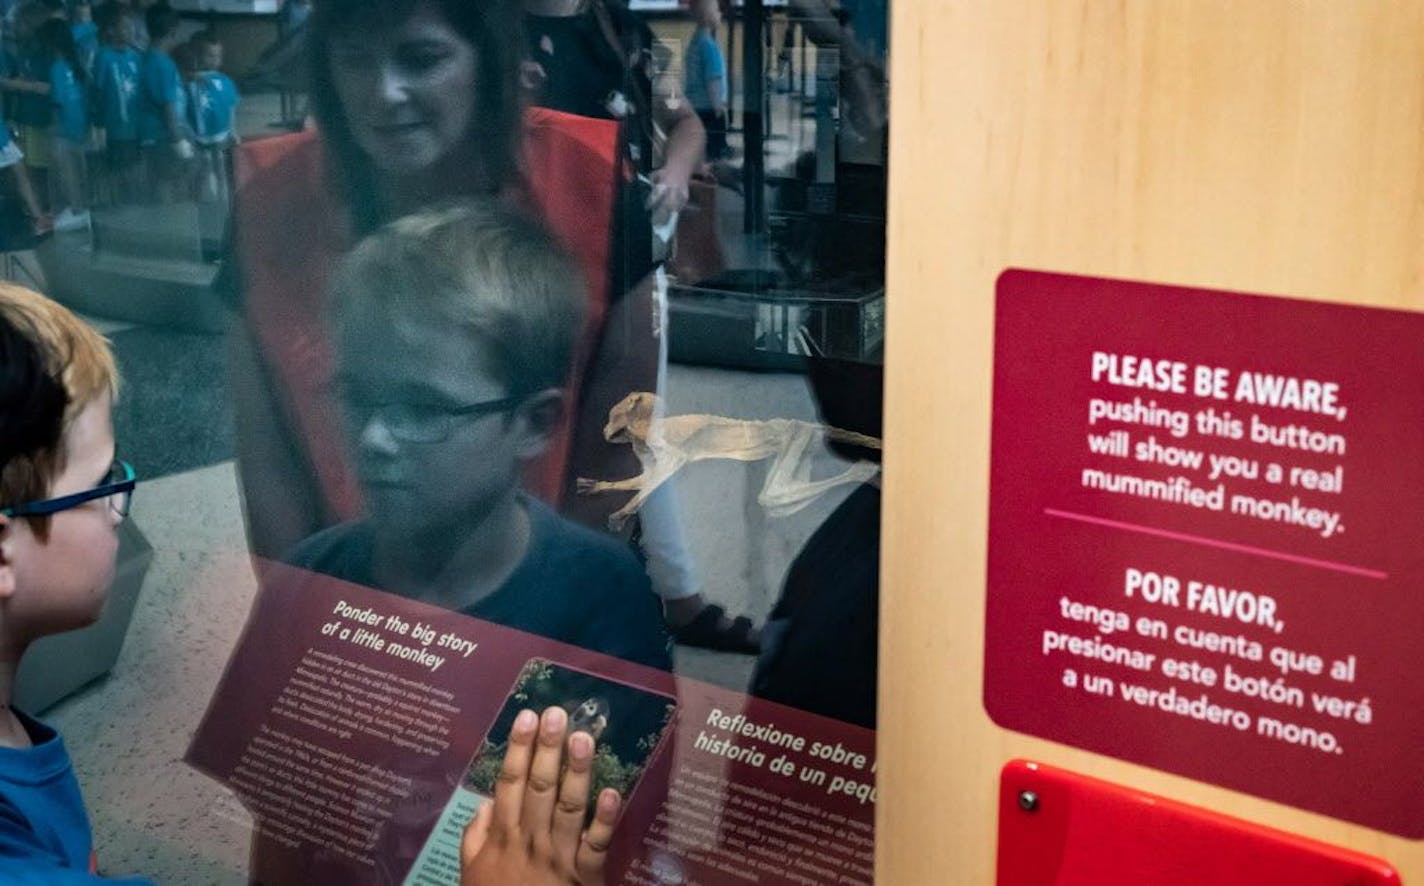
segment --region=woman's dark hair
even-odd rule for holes
[[[335,34],[375,30],[398,26],[419,8],[427,6],[440,14],[448,25],[473,47],[476,58],[476,83],[469,84],[476,97],[469,135],[477,147],[477,180],[481,191],[494,194],[518,179],[521,112],[518,73],[522,42],[518,37],[521,19],[518,0],[317,0],[308,23],[307,41],[311,107],[331,158],[335,184],[347,200],[357,232],[367,234],[388,220],[374,183],[379,177],[365,153],[357,146],[331,76],[330,43]]]
[[[145,26],[151,41],[158,41],[167,37],[176,30],[181,21],[179,13],[167,3],[161,1],[149,7],[144,13]]]
[[[173,48],[170,55],[180,74],[185,78],[196,69],[197,48],[191,43],[183,43]]]
[[[65,19],[51,18],[43,22],[36,32],[36,41],[47,51],[64,60],[71,68],[76,78],[82,85],[87,83],[87,75],[86,68],[80,57],[70,24]]]
[[[113,29],[125,18],[132,20],[134,16],[133,10],[114,0],[107,0],[95,9],[93,17],[102,39],[107,40]]]

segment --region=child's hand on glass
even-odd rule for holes
[[[604,864],[622,799],[614,789],[604,789],[597,798],[594,819],[586,830],[584,826],[595,741],[584,731],[567,736],[568,716],[561,708],[552,705],[540,717],[530,710],[521,711],[514,721],[493,802],[484,804],[465,830],[461,850],[461,886],[534,886],[576,883],[586,886],[604,885]]]

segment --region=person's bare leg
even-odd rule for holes
[[[11,167],[19,196],[31,220],[32,227],[36,233],[42,233],[50,229],[51,223],[38,198],[32,182],[25,167],[22,163],[18,163]]]

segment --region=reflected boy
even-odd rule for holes
[[[585,300],[579,276],[541,227],[495,204],[462,202],[434,208],[396,221],[367,238],[337,266],[332,289],[340,400],[368,516],[319,533],[298,547],[293,565],[403,595],[541,636],[666,670],[672,663],[661,614],[645,574],[631,552],[611,539],[566,521],[519,489],[523,465],[543,451],[562,414],[563,391],[584,319]]]

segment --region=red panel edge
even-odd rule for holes
[[[1351,868],[1352,877],[1340,886],[1400,886],[1402,880],[1393,866],[1380,858],[1171,799],[1022,758],[1012,759],[1001,769],[996,882],[1001,886],[1031,886],[1083,882],[1064,866],[1064,858],[1071,856],[1073,797],[1088,794],[1108,795],[1141,811],[1133,820],[1146,828],[1148,820],[1182,819],[1245,841],[1318,858],[1323,866]],[[1030,846],[1014,842],[1013,824],[1025,815],[1020,802],[1026,791],[1038,802],[1033,814],[1039,830],[1039,841]],[[1119,832],[1125,843],[1134,837],[1130,830]]]

